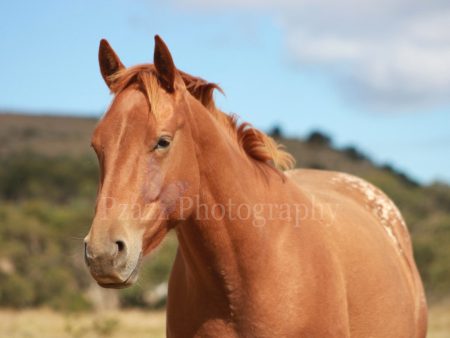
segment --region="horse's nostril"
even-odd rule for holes
[[[117,242],[116,240],[117,250],[118,248],[118,253],[122,252],[123,250],[124,252],[125,247],[125,243],[123,241],[119,240]]]
[[[90,263],[90,257],[88,251],[87,244],[85,241],[84,246],[84,258],[85,262],[89,267]]]

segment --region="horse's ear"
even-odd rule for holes
[[[158,76],[161,85],[170,93],[174,91],[174,84],[175,80],[176,68],[174,63],[170,52],[167,46],[161,38],[157,35],[155,35],[154,63]]]
[[[99,63],[102,76],[104,80],[108,87],[111,87],[112,83],[111,76],[120,70],[125,68],[124,66],[115,52],[109,44],[107,40],[101,39],[99,47]]]

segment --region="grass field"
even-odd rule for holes
[[[7,338],[86,338],[120,337],[133,338],[156,338],[165,337],[165,311],[151,312],[131,310],[104,313],[60,314],[50,310],[42,309],[40,310],[32,310],[18,311],[0,310],[0,338]],[[432,307],[430,314],[429,331],[428,338],[450,338],[450,302]]]
[[[147,312],[135,310],[102,313],[60,314],[54,311],[44,309],[39,310],[32,310],[16,311],[0,310],[0,338],[7,338],[99,338],[113,337],[140,338],[160,338],[165,337],[165,315],[164,311],[156,312]]]

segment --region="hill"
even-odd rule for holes
[[[159,306],[164,300],[164,287],[176,247],[176,240],[172,235],[158,252],[147,262],[141,277],[140,285],[120,292],[105,293],[99,292],[88,275],[83,262],[81,240],[89,229],[97,186],[97,163],[93,152],[90,148],[90,136],[96,124],[97,119],[53,116],[34,116],[10,114],[0,114],[0,267],[0,306],[18,307],[48,305],[58,309],[83,309],[104,304],[106,299],[109,307],[119,303],[125,306]],[[377,166],[355,146],[337,150],[329,137],[317,131],[311,133],[307,139],[285,139],[278,127],[271,134],[292,153],[297,161],[297,167],[307,167],[336,170],[351,173],[364,178],[381,188],[394,200],[401,210],[412,233],[416,258],[430,298],[434,299],[450,295],[450,187],[442,182],[424,187],[389,165]]]

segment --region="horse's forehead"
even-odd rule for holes
[[[105,134],[110,135],[126,126],[137,125],[144,127],[150,122],[151,114],[149,110],[148,102],[144,94],[140,90],[130,88],[123,91],[115,96],[113,101],[105,114],[99,122],[92,136],[92,142],[95,143],[101,139]]]
[[[105,120],[110,117],[113,120],[126,119],[133,115],[133,118],[146,118],[149,110],[148,102],[144,94],[140,90],[133,88],[127,88],[121,92],[116,95],[108,111],[105,116]]]

